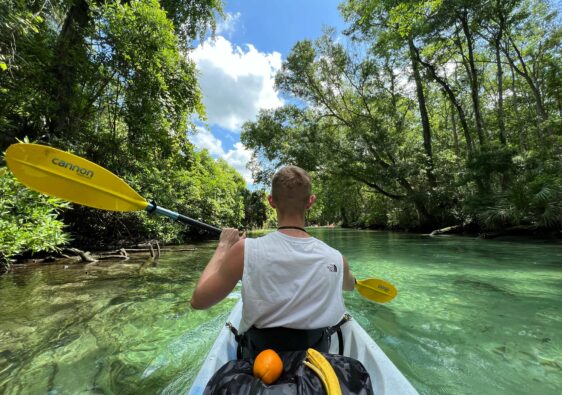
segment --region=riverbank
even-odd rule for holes
[[[428,231],[415,229],[411,231],[407,230],[396,230],[377,226],[361,227],[348,227],[348,229],[369,230],[386,231],[399,232],[415,234],[427,234],[431,236],[446,235],[452,235],[483,239],[514,240],[523,240],[527,239],[532,240],[562,240],[562,229],[551,229],[532,226],[521,225],[495,229],[487,229],[474,224],[458,225],[454,225]]]
[[[152,242],[134,245],[129,248],[121,248],[117,250],[85,251],[72,247],[63,248],[57,252],[42,252],[31,254],[23,254],[11,260],[10,264],[5,273],[15,269],[27,267],[55,264],[66,265],[84,264],[93,265],[103,261],[116,261],[125,262],[132,258],[140,258],[145,257],[156,261],[165,252],[172,252],[176,253],[185,252],[192,252],[197,249],[194,247],[185,247],[185,245],[180,245],[161,247],[157,241]]]
[[[97,250],[91,253],[72,247],[64,248],[59,252],[42,252],[31,254],[22,254],[13,258],[10,263],[15,267],[30,266],[55,263],[59,264],[90,263],[108,259],[119,260],[127,260],[128,254],[153,257],[159,256],[161,251],[181,252],[181,248],[177,245],[167,245],[162,248],[157,240],[145,243],[137,244],[117,249],[113,248]],[[331,229],[345,229],[368,230],[416,235],[443,236],[458,236],[470,239],[482,239],[512,242],[526,242],[530,241],[541,242],[562,242],[562,230],[547,229],[527,226],[511,227],[494,231],[486,231],[474,226],[452,226],[435,230],[429,233],[412,231],[389,230],[378,227],[360,228],[346,228],[333,225],[323,226],[314,225],[307,227],[314,230]],[[255,235],[261,235],[273,230],[273,229],[260,229],[249,231]],[[199,242],[203,240],[194,240]]]

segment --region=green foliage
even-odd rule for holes
[[[506,190],[490,194],[484,198],[476,196],[472,200],[468,199],[468,206],[487,229],[492,229],[520,225],[551,229],[560,229],[562,225],[562,179],[561,175],[562,166],[558,163],[548,161],[544,162],[532,154],[524,156],[518,156],[514,158],[514,164],[519,170]]]
[[[4,168],[0,168],[0,269],[7,266],[10,258],[25,251],[56,251],[58,246],[66,244],[69,240],[68,236],[63,230],[64,224],[57,219],[57,213],[61,210],[67,208],[68,204],[58,199],[42,195],[30,190],[18,182],[11,173]]]
[[[44,4],[7,0],[0,5],[0,62],[6,65],[6,72],[0,72],[0,147],[4,148],[18,138],[28,135],[34,140],[42,139],[57,146],[76,149],[86,145],[83,150],[90,153],[111,144],[114,151],[122,142],[133,144],[134,154],[140,156],[148,145],[161,144],[164,150],[177,149],[178,141],[185,138],[188,115],[196,111],[202,117],[204,113],[196,80],[195,64],[185,55],[190,41],[214,25],[215,14],[223,12],[220,0],[164,1],[151,0],[92,2],[85,0],[48,2]]]
[[[275,226],[276,222],[276,215],[274,209],[269,204],[267,198],[267,194],[265,190],[257,190],[253,191],[243,191],[244,199],[244,227],[247,229],[262,229],[260,228]]]
[[[102,123],[106,130],[113,133],[113,140],[117,136],[128,139],[127,143],[133,147],[135,158],[140,159],[149,151],[145,147],[156,146],[164,152],[174,149],[171,144],[181,144],[185,137],[187,115],[195,110],[203,115],[193,62],[188,61],[178,48],[178,40],[174,33],[173,25],[168,19],[156,0],[144,0],[122,5],[118,3],[106,3],[93,10],[97,27],[95,42],[98,48],[94,58],[101,68],[103,74],[99,79],[107,81],[108,85],[107,96],[101,97],[97,108],[99,113],[108,124]],[[111,122],[123,124],[121,129],[117,124],[112,128]],[[123,114],[115,120],[115,114]]]
[[[191,0],[159,0],[161,6],[166,12],[167,17],[173,22],[176,31],[180,40],[187,44],[191,40],[195,38],[204,38],[210,29],[213,33],[216,27],[216,15],[224,15],[223,8],[223,0],[201,0],[197,1]]]
[[[149,0],[92,2],[88,0],[62,1],[39,3],[8,0],[0,5],[0,148],[5,148],[23,137],[73,152],[107,168],[125,179],[142,195],[156,200],[158,204],[217,226],[241,226],[244,218],[244,179],[223,161],[215,161],[206,152],[196,153],[187,136],[193,130],[192,115],[205,119],[195,64],[187,57],[192,40],[205,37],[209,29],[214,30],[216,16],[222,13],[222,0]],[[156,238],[166,243],[181,242],[190,237],[200,237],[198,232],[167,220],[140,213],[114,213],[80,207],[68,208],[60,206],[60,216],[76,245],[89,249],[124,245]],[[45,213],[46,218],[56,219],[50,214]]]
[[[339,224],[345,227],[358,226],[364,225],[361,217],[363,213],[368,212],[368,207],[364,206],[366,194],[362,193],[360,184],[351,180],[343,180],[318,173],[312,175],[314,181],[313,188],[313,192],[317,197],[317,201],[312,207],[307,217],[309,223],[317,224],[323,226]]]
[[[215,162],[209,155],[208,151],[204,150],[197,154],[195,165],[183,178],[176,177],[175,179],[185,183],[185,211],[191,216],[206,222],[220,226],[241,227],[244,216],[244,202],[243,193],[246,189],[246,184],[243,178],[222,159]]]
[[[34,124],[46,121],[40,117],[50,105],[43,94],[49,87],[51,80],[48,75],[47,66],[51,61],[52,54],[49,48],[55,37],[48,29],[44,16],[36,7],[29,7],[25,2],[17,0],[7,0],[0,2],[0,68],[4,70],[0,72],[0,148],[5,148],[8,142],[13,142],[15,137],[22,138],[26,133],[17,134],[19,129],[30,128]],[[26,121],[21,123],[22,118]],[[26,134],[34,136],[33,133]]]
[[[216,161],[210,157],[207,150],[200,152],[190,152],[189,157],[181,159],[180,165],[171,160],[162,161],[160,167],[154,167],[149,164],[138,164],[139,170],[134,174],[127,174],[125,180],[146,199],[153,200],[159,205],[204,222],[220,227],[242,227],[244,219],[244,194],[247,193],[246,184],[242,177],[222,160]],[[180,243],[190,239],[203,237],[204,233],[194,228],[190,228],[160,216],[148,215],[144,212],[136,213],[124,213],[108,212],[78,206],[64,213],[64,220],[77,246],[87,248],[96,248],[119,247],[153,239],[166,243]]]
[[[410,115],[411,100],[397,91],[395,86],[387,87],[385,79],[396,78],[393,70],[394,58],[388,56],[357,61],[346,53],[343,46],[335,43],[327,33],[314,43],[307,41],[299,42],[293,49],[276,80],[279,87],[311,105],[311,109],[289,105],[274,111],[263,111],[257,121],[245,125],[241,137],[243,143],[269,162],[274,167],[281,163],[292,163],[331,179],[339,179],[343,186],[347,182],[355,181],[391,199],[408,201],[425,221],[431,222],[427,210],[427,203],[420,197],[429,194],[424,183],[427,158],[423,154],[420,134],[416,132],[415,118]],[[357,219],[347,214],[342,220],[346,224],[357,223]]]
[[[9,68],[16,67],[16,42],[22,39],[29,39],[35,33],[39,33],[40,26],[44,21],[42,17],[36,14],[31,10],[26,8],[22,1],[6,0],[0,4],[0,14],[4,16],[0,20],[0,69],[7,72]]]

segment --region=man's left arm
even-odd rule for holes
[[[343,285],[343,290],[347,291],[351,291],[354,290],[356,281],[350,270],[348,261],[344,256],[343,259],[344,274]]]
[[[195,309],[206,309],[214,305],[224,299],[234,288],[239,280],[242,278],[244,257],[244,238],[240,238],[237,229],[225,228],[221,234],[217,248],[213,256],[207,265],[198,282],[191,300],[191,306]]]

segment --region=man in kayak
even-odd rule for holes
[[[315,203],[316,197],[311,194],[311,179],[303,169],[295,166],[287,166],[277,171],[273,178],[271,194],[268,198],[270,205],[276,210],[279,226],[276,232],[255,239],[240,237],[237,229],[226,228],[222,231],[216,251],[201,275],[191,300],[192,307],[196,309],[206,309],[223,300],[233,289],[238,281],[242,280],[243,311],[239,331],[245,345],[250,351],[243,356],[254,355],[262,349],[271,348],[281,351],[297,350],[312,347],[328,352],[329,342],[326,329],[337,324],[345,314],[342,290],[354,290],[355,280],[349,269],[348,263],[341,253],[308,234],[304,228],[306,211]]]

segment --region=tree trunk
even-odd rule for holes
[[[501,25],[495,40],[495,50],[497,69],[498,98],[498,106],[497,110],[499,133],[499,137],[501,145],[505,147],[507,145],[505,127],[505,117],[503,105],[503,70],[501,60],[500,45],[502,38],[503,32],[503,28]]]
[[[84,64],[87,58],[82,31],[90,22],[88,0],[76,0],[67,13],[66,17],[56,44],[54,60],[54,69],[55,85],[53,94],[54,100],[57,105],[50,122],[50,133],[54,136],[68,138],[76,133],[78,129],[77,123],[81,116],[74,111],[75,103],[75,92],[78,76],[86,70],[80,70],[80,64]]]
[[[464,34],[467,42],[470,79],[471,95],[475,118],[476,128],[481,148],[485,148],[487,144],[486,137],[484,130],[483,121],[480,110],[478,74],[475,64],[474,55],[474,40],[468,24],[468,14],[465,9],[459,16]]]
[[[460,156],[459,137],[458,139],[457,125],[456,121],[455,112],[453,108],[452,107],[451,116],[451,121],[452,125],[454,142],[455,148],[455,152],[457,156]]]
[[[431,214],[427,208],[426,204],[425,199],[415,192],[413,190],[410,195],[410,198],[413,203],[416,210],[418,214],[418,218],[422,229],[433,229],[436,223],[435,219]]]
[[[433,79],[440,85],[458,113],[460,122],[462,127],[467,145],[467,150],[470,155],[474,150],[474,144],[470,132],[468,124],[465,113],[462,107],[458,101],[454,93],[448,84],[443,78],[438,75],[434,65],[431,64],[422,60],[419,53],[419,49],[415,48],[415,52],[416,58],[420,64],[422,64],[428,71]]]
[[[498,10],[497,14],[499,15],[498,31],[495,37],[495,52],[497,67],[498,96],[498,125],[500,133],[499,138],[502,146],[507,146],[505,127],[505,115],[503,105],[503,67],[501,61],[501,44],[503,37],[505,23],[505,19],[501,10],[501,0],[496,0],[496,9]]]
[[[349,221],[345,207],[340,207],[340,211],[342,218],[342,227],[347,228],[345,227],[349,227]]]
[[[525,133],[524,124],[520,116],[519,111],[515,111],[516,122],[519,127],[519,142],[522,153],[528,151],[528,147],[527,146]],[[514,105],[517,105],[519,99],[517,94],[516,83],[515,72],[513,66],[510,64],[511,75],[512,79],[512,98]]]
[[[503,70],[501,61],[500,44],[503,31],[503,26],[500,26],[500,29],[496,37],[495,44],[495,51],[497,67],[498,100],[498,107],[497,111],[499,132],[499,139],[502,147],[506,148],[507,146],[505,127],[505,121],[503,103]],[[510,178],[509,169],[501,174],[501,185],[502,191],[506,191],[509,188]]]
[[[517,66],[509,51],[509,46],[503,51],[507,59],[513,70],[523,77],[529,86],[534,97],[536,109],[540,119],[543,122],[548,121],[548,115],[544,107],[542,95],[538,86],[538,84],[533,78],[529,71],[525,61],[520,51],[511,37],[508,37],[509,42],[515,51],[520,64],[521,68]],[[551,128],[548,126],[544,127],[548,134],[552,134]]]
[[[432,142],[431,139],[431,131],[429,119],[423,87],[419,69],[419,65],[416,56],[416,48],[411,36],[408,40],[409,50],[415,83],[421,120],[422,122],[424,149],[428,158],[427,175],[431,187],[436,187],[436,179],[433,170]]]

